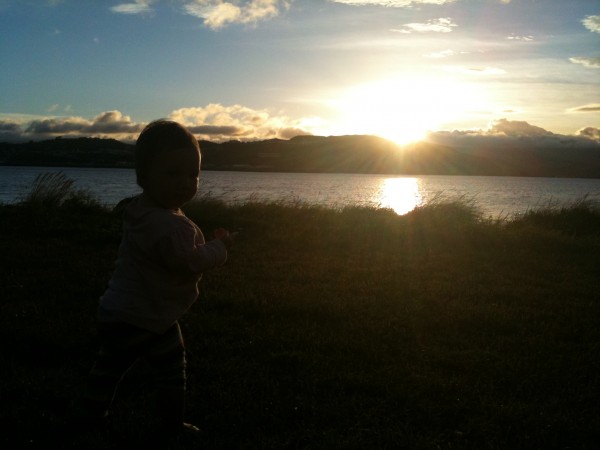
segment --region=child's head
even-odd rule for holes
[[[144,194],[160,206],[171,209],[177,209],[192,198],[197,191],[200,166],[200,151],[198,141],[186,128],[176,122],[165,120],[157,120],[147,125],[141,133],[136,142],[135,155],[137,183],[143,188]]]

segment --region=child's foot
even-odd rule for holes
[[[175,428],[171,427],[163,428],[162,431],[157,430],[149,438],[148,445],[152,448],[162,448],[169,449],[176,448],[184,443],[189,443],[201,435],[201,430],[193,424],[187,423],[182,423],[181,426]]]
[[[158,433],[160,434],[168,439],[180,437],[184,437],[198,435],[202,432],[197,426],[185,422],[178,426],[173,426],[173,425],[162,428],[162,432]]]
[[[201,430],[196,426],[192,424],[183,422],[182,427],[182,432],[186,434],[197,434],[201,433]]]

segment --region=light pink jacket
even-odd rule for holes
[[[106,291],[100,300],[100,309],[117,319],[157,333],[163,333],[190,308],[199,295],[198,284],[204,271],[223,265],[227,258],[227,251],[223,242],[218,239],[206,242],[200,229],[180,211],[173,211],[157,207],[144,206],[139,196],[129,204],[124,212],[123,233],[115,269]]]

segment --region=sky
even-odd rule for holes
[[[442,140],[467,136],[557,138],[600,142],[600,1],[594,0],[79,0],[0,0],[0,141],[23,141],[82,136],[105,137],[133,141],[146,123],[162,117],[177,120],[190,128],[198,138],[212,141],[282,139],[309,133],[322,136],[362,134],[376,135],[404,144],[425,139]]]

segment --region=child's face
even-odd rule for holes
[[[166,151],[158,154],[148,169],[144,178],[144,194],[161,207],[169,209],[178,209],[194,197],[198,188],[200,165],[200,157],[198,151],[192,146],[179,149]]]

